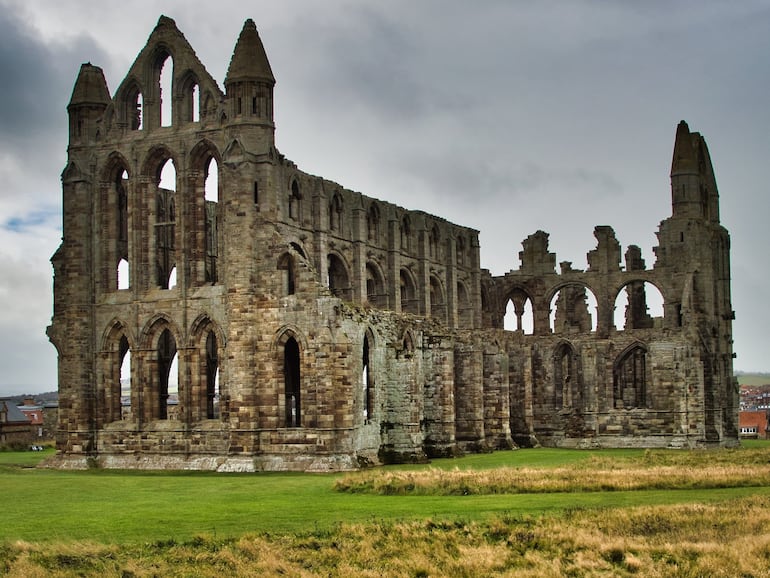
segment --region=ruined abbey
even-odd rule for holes
[[[705,140],[682,121],[676,129],[671,170],[671,213],[660,223],[654,264],[649,269],[635,245],[622,250],[611,227],[598,225],[585,271],[557,261],[542,230],[524,238],[518,267],[499,277],[481,267],[478,231],[358,193],[329,180],[306,173],[274,147],[274,76],[254,22],[247,20],[235,45],[222,91],[173,21],[163,16],[112,97],[101,68],[83,63],[70,100],[68,160],[63,172],[63,239],[54,256],[54,311],[48,334],[58,353],[60,418],[55,467],[178,468],[230,471],[288,470],[331,471],[382,463],[418,461],[465,452],[536,445],[567,447],[696,447],[737,445],[738,394],[732,371],[732,319],[728,232],[720,225],[718,192]],[[663,302],[661,315],[649,314],[652,294]],[[170,74],[170,90],[161,90],[163,74]]]

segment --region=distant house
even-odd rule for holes
[[[26,444],[32,439],[33,433],[33,427],[29,418],[12,402],[7,399],[0,399],[0,444],[5,445],[16,443],[21,443]]]
[[[33,399],[25,399],[23,405],[17,407],[24,415],[28,417],[32,426],[34,437],[39,438],[44,437],[44,416],[43,407],[35,403]]]
[[[769,439],[768,424],[768,414],[770,410],[759,410],[755,411],[741,411],[739,414],[739,419],[740,437],[746,439]]]

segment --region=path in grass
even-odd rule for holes
[[[697,490],[571,493],[528,495],[432,496],[399,496],[353,495],[333,491],[333,483],[340,475],[288,474],[222,474],[191,472],[147,472],[103,471],[68,472],[5,467],[0,467],[0,477],[4,506],[3,522],[0,526],[0,541],[23,540],[35,542],[88,540],[106,543],[152,542],[172,539],[182,542],[198,535],[229,537],[251,532],[296,533],[332,528],[339,523],[379,520],[448,519],[479,520],[495,514],[532,515],[571,508],[615,507],[716,501],[754,494],[770,495],[770,487]],[[435,468],[521,466],[555,467],[591,459],[595,453],[570,450],[537,449],[495,453],[449,461],[439,460],[430,465]],[[618,457],[634,455],[633,451],[615,452]],[[610,452],[599,452],[603,456],[614,455]]]

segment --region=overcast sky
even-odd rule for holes
[[[0,0],[0,395],[56,390],[56,352],[44,334],[52,314],[51,257],[61,238],[61,173],[66,161],[68,102],[80,64],[88,61],[104,69],[110,91],[115,91],[162,14],[172,17],[221,87],[243,20],[254,18],[275,74],[276,146],[303,170],[334,180],[346,187],[412,209],[421,209],[481,231],[481,264],[497,275],[517,268],[521,240],[540,228],[550,233],[550,249],[577,268],[586,268],[586,253],[595,247],[594,225],[612,225],[623,248],[638,244],[651,268],[658,223],[670,215],[669,171],[676,125],[682,118],[707,139],[720,191],[722,222],[731,233],[736,370],[768,371],[770,204],[766,167],[770,161],[770,4],[767,0],[533,1],[524,0],[252,1],[94,1],[40,2]]]

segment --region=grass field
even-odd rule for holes
[[[731,527],[739,532],[747,517],[730,518],[729,513],[747,510],[770,521],[770,486],[762,476],[770,476],[770,444],[755,440],[741,449],[707,452],[623,450],[593,451],[534,449],[476,455],[454,460],[437,460],[428,466],[386,467],[359,474],[224,474],[193,472],[56,471],[33,468],[45,452],[0,453],[0,483],[3,499],[3,522],[0,526],[0,574],[33,575],[111,575],[166,575],[160,568],[181,551],[195,563],[178,563],[179,575],[227,575],[229,567],[244,575],[269,575],[279,570],[255,563],[249,549],[258,548],[263,559],[284,560],[288,575],[351,575],[330,558],[335,555],[355,559],[354,554],[343,554],[343,543],[352,548],[365,535],[384,544],[382,552],[370,544],[372,560],[388,553],[384,545],[399,535],[423,554],[406,569],[372,575],[449,575],[478,575],[479,567],[462,570],[460,550],[445,552],[446,562],[428,563],[431,540],[441,539],[449,543],[475,543],[481,548],[523,549],[522,557],[545,555],[544,551],[562,546],[529,543],[533,540],[509,536],[547,531],[555,536],[571,524],[581,527],[607,519],[608,540],[617,533],[625,517],[637,515],[656,527],[656,540],[687,520],[698,519],[692,512],[711,512],[713,523],[723,526],[724,548]],[[483,480],[498,472],[508,479],[523,473],[526,479],[555,479],[567,472],[583,480],[633,477],[670,478],[673,469],[686,478],[714,479],[707,468],[734,468],[735,476],[706,488],[681,482],[661,489],[655,481],[634,490],[576,491],[489,490]],[[373,478],[402,477],[419,477],[429,490],[403,492],[399,495],[359,489],[352,492],[342,486],[359,476]],[[597,554],[614,576],[622,569],[639,576],[624,545],[617,553]],[[471,491],[441,490],[447,479],[459,475]],[[770,535],[764,533],[768,544],[756,546],[758,558],[770,562]],[[303,554],[314,559],[313,568],[302,570]],[[224,550],[232,566],[217,570]],[[652,546],[647,535],[636,552]],[[57,560],[46,560],[45,552],[59,553]],[[539,562],[531,575],[545,575]],[[356,575],[368,564],[365,558],[358,563]],[[500,534],[500,540],[484,538],[490,532]],[[136,556],[145,561],[155,572],[136,562]],[[103,561],[89,567],[84,558]],[[694,535],[712,536],[701,528]],[[324,552],[325,567],[317,558]]]

